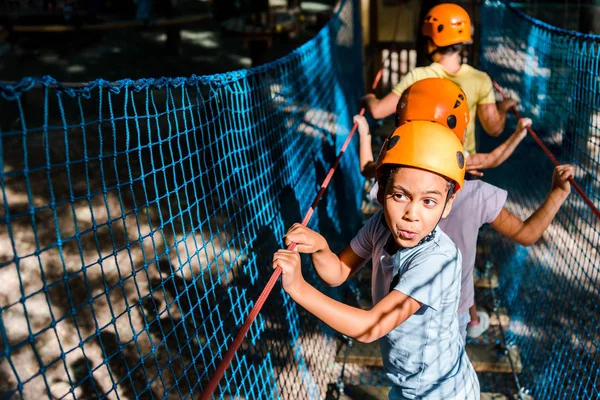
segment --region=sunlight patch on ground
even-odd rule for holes
[[[82,65],[76,64],[75,65],[71,65],[67,67],[66,66],[66,71],[70,73],[83,73],[86,69],[86,67]]]
[[[209,49],[215,49],[219,47],[219,43],[217,38],[214,32],[206,31],[201,31],[197,32],[186,30],[181,30],[181,36],[182,40],[187,41],[193,44]]]

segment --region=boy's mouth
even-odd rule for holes
[[[404,240],[413,240],[417,235],[417,233],[411,231],[405,230],[399,230],[398,233],[400,237]]]

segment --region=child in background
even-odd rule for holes
[[[429,66],[412,69],[387,96],[380,100],[372,94],[365,96],[360,102],[375,119],[384,118],[394,113],[397,104],[404,91],[414,83],[420,80],[433,77],[444,78],[452,81],[465,91],[472,120],[468,123],[465,141],[465,150],[471,155],[476,152],[475,129],[475,116],[477,115],[482,126],[489,135],[494,137],[500,135],[504,129],[507,111],[516,103],[513,99],[506,99],[496,105],[492,82],[487,74],[466,64],[462,64],[461,50],[463,45],[471,42],[471,23],[468,13],[460,6],[450,3],[437,5],[431,9],[424,20],[421,33],[428,38],[428,52],[433,64]]]
[[[389,399],[480,399],[479,386],[476,374],[465,352],[464,343],[459,337],[457,308],[460,295],[461,256],[457,247],[437,226],[441,218],[449,214],[456,193],[463,185],[465,166],[463,146],[450,129],[433,122],[416,121],[402,125],[386,140],[376,168],[379,190],[378,197],[384,208],[369,219],[349,245],[338,255],[331,252],[325,239],[317,233],[297,223],[286,233],[285,244],[297,243],[296,251],[280,250],[273,256],[273,267],[283,268],[282,286],[292,299],[334,329],[361,342],[370,342],[379,339],[385,371],[392,384]],[[337,287],[371,260],[373,264],[372,281],[373,308],[369,310],[354,308],[329,298],[307,283],[302,276],[299,252],[310,254],[318,275],[329,285]]]

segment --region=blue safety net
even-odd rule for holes
[[[197,398],[271,274],[272,254],[281,246],[286,229],[303,218],[351,128],[363,87],[358,1],[343,1],[331,21],[311,40],[282,59],[252,69],[211,76],[93,82],[77,87],[61,85],[49,77],[23,80],[15,85],[0,85],[0,398],[125,398]],[[300,309],[277,285],[217,389],[215,398],[322,398],[333,375],[330,367],[335,350],[332,332]],[[358,167],[358,142],[353,140],[308,226],[327,235],[334,250],[348,241],[361,225],[360,203],[363,182]],[[305,277],[323,289],[306,261]]]
[[[90,82],[76,87],[62,85],[50,78],[25,79],[15,85],[0,86],[0,398],[117,399],[196,398],[205,386],[271,274],[271,259],[288,227],[302,219],[347,135],[363,88],[358,0],[346,0],[319,35],[282,59],[260,67],[213,76]],[[478,261],[491,261],[499,267],[499,291],[477,295],[478,304],[499,305],[507,310],[511,324],[474,342],[518,349],[520,367],[513,361],[511,374],[478,373],[482,390],[513,394],[520,389],[529,390],[536,399],[557,398],[595,399],[599,397],[599,318],[600,222],[574,191],[537,244],[523,248],[487,228],[481,234],[481,247],[490,246],[491,254],[480,251]],[[559,161],[577,166],[576,180],[594,204],[600,207],[600,114],[598,56],[600,37],[566,32],[528,17],[498,0],[487,0],[482,7],[480,65],[518,102],[522,114],[533,119],[533,127]],[[389,386],[380,367],[366,367],[343,361],[349,343],[297,306],[277,285],[218,387],[214,398],[324,398],[337,380],[363,387]],[[323,233],[336,251],[360,228],[363,189],[355,140],[348,149],[309,226]],[[525,220],[544,200],[550,187],[553,165],[532,138],[527,138],[503,166],[485,173],[485,179],[509,191],[507,207]],[[366,270],[337,290],[323,287],[305,258],[304,276],[327,294],[357,306],[368,304],[370,271]],[[481,152],[500,143],[480,134]],[[509,134],[517,121],[509,118],[504,136]],[[354,398],[366,398],[366,392],[355,392]]]
[[[539,242],[527,248],[508,241],[492,231],[485,231],[485,237],[492,241],[492,259],[500,268],[500,296],[511,317],[509,340],[519,348],[524,369],[518,377],[520,385],[531,392],[535,399],[597,399],[600,395],[599,377],[600,365],[600,320],[600,222],[574,189]],[[600,207],[600,75],[599,66],[600,36],[585,35],[559,29],[529,17],[500,1],[484,1],[481,11],[481,67],[504,88],[507,95],[518,100],[520,113],[533,119],[533,128],[560,163],[570,163],[576,166],[576,181],[596,207]],[[550,189],[554,165],[532,138],[528,136],[506,164],[485,174],[488,180],[509,191],[507,207],[523,219],[528,218],[545,199]],[[516,121],[513,117],[507,125],[505,135],[514,128]],[[492,140],[483,140],[488,147],[498,145]]]

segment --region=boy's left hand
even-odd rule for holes
[[[467,157],[466,164],[466,172],[471,174],[477,177],[481,177],[485,174],[479,170],[485,169],[486,164],[485,163],[485,156],[489,154],[475,153],[476,154],[471,154]]]
[[[291,295],[295,290],[301,286],[304,281],[301,270],[301,261],[299,252],[282,249],[273,254],[273,269],[276,269],[278,266],[282,268],[282,285],[284,290]]]
[[[355,123],[357,123],[358,127],[358,131],[360,136],[365,136],[369,135],[369,126],[367,121],[365,117],[358,114],[353,117],[354,124]]]
[[[552,191],[559,190],[568,195],[571,190],[571,186],[568,180],[574,178],[574,166],[567,164],[556,166],[553,174],[552,185]]]

